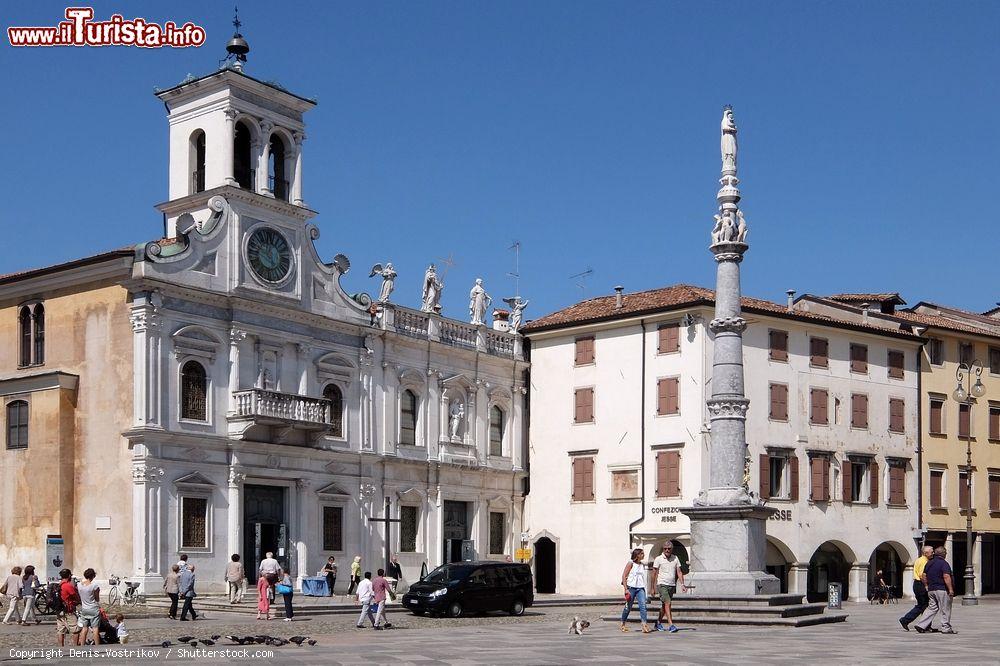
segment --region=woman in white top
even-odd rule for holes
[[[644,554],[643,548],[635,548],[631,554],[631,560],[625,567],[621,578],[622,585],[625,590],[625,604],[621,616],[621,632],[629,632],[626,623],[634,602],[638,602],[643,634],[651,631],[647,623],[646,588],[646,568],[642,561]]]

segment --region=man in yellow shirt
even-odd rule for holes
[[[927,607],[929,602],[929,595],[921,577],[928,562],[933,556],[933,547],[925,545],[921,550],[921,556],[915,561],[913,569],[914,580],[913,585],[913,591],[915,596],[916,602],[915,606],[905,615],[898,620],[904,630],[909,631],[909,624],[922,614]]]

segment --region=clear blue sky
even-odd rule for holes
[[[458,265],[446,276],[445,313],[464,318],[472,280],[481,275],[495,299],[513,294],[511,240],[522,241],[521,286],[532,318],[580,299],[582,292],[568,276],[593,266],[585,296],[609,293],[616,283],[631,291],[684,282],[714,287],[714,263],[708,249],[719,167],[719,121],[722,104],[733,103],[740,132],[740,172],[751,245],[743,269],[745,293],[781,301],[785,292],[900,291],[911,304],[923,298],[984,311],[999,300],[997,224],[1000,2],[352,2],[279,3],[242,1],[239,9],[252,50],[246,72],[320,101],[306,116],[304,198],[319,214],[321,255],[348,254],[355,268],[345,279],[349,291],[378,291],[366,268],[376,261],[392,260],[399,271],[397,300],[416,305],[425,264],[453,253]],[[166,199],[167,136],[164,109],[152,91],[215,69],[231,31],[232,2],[94,2],[97,19],[116,12],[157,21],[196,22],[208,31],[208,44],[196,49],[83,48],[11,49],[4,36],[0,59],[5,95],[0,111],[6,167],[0,180],[1,273],[51,263],[154,238],[163,228],[153,205]],[[5,4],[4,25],[55,25],[66,2]]]

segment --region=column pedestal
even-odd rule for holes
[[[705,506],[682,508],[680,512],[689,517],[692,544],[690,584],[694,585],[697,596],[754,596],[780,593],[780,580],[765,571],[766,519],[774,510],[763,506],[742,504],[731,506]]]

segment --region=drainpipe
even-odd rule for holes
[[[917,456],[917,476],[918,480],[917,495],[917,515],[918,519],[917,524],[917,529],[922,530],[923,526],[922,513],[923,507],[922,503],[923,489],[922,440],[922,374],[921,369],[923,348],[926,343],[926,339],[921,345],[917,352],[917,364],[916,368],[918,385],[917,412],[918,423],[916,452]]]
[[[628,549],[632,550],[632,535],[634,527],[644,520],[646,503],[645,490],[645,455],[646,451],[645,424],[646,366],[646,323],[643,318],[640,322],[642,343],[641,348],[640,399],[640,481],[641,512],[639,517],[629,524],[629,542]]]

